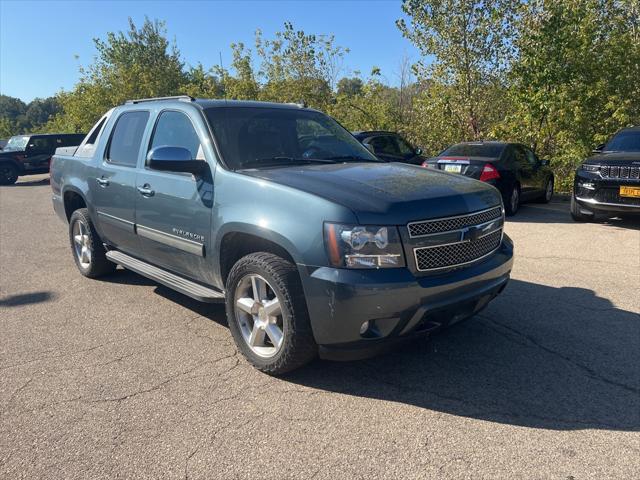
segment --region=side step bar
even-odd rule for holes
[[[212,289],[181,277],[116,250],[111,250],[106,252],[106,258],[111,261],[148,278],[199,301],[209,303],[215,303],[224,302],[225,296],[224,292]]]

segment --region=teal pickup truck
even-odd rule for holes
[[[105,113],[78,147],[58,149],[50,167],[54,209],[69,226],[69,240],[76,265],[82,274],[93,279],[113,272],[117,264],[203,302],[225,302],[230,331],[240,351],[258,370],[278,375],[301,366],[318,355],[326,358],[345,359],[366,357],[407,339],[425,335],[476,314],[506,287],[512,266],[513,244],[503,231],[504,213],[501,197],[496,188],[461,176],[399,163],[381,162],[334,120],[318,111],[298,105],[172,97],[129,101]]]

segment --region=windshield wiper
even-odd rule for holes
[[[326,159],[333,161],[350,161],[348,160],[359,162],[366,162],[385,163],[384,161],[377,159],[369,159],[356,156],[352,155],[341,155],[339,156],[335,156],[329,157]]]
[[[301,158],[288,157],[286,156],[275,156],[277,157],[272,157],[253,160],[242,163],[240,169],[265,166],[263,167],[286,165],[294,165],[320,163],[337,163],[332,159]]]

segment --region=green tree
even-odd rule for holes
[[[513,55],[512,39],[517,0],[403,0],[402,9],[409,18],[408,24],[403,18],[396,22],[405,37],[412,41],[425,57],[433,60],[429,63],[422,61],[417,64],[416,71],[421,81],[432,81],[447,92],[447,99],[439,102],[443,108],[435,112],[438,121],[445,119],[444,115],[450,115],[456,126],[455,136],[460,140],[483,138],[491,127],[493,104],[487,101],[486,90],[500,85]],[[446,125],[448,131],[452,126]]]
[[[622,127],[640,123],[640,38],[638,32],[639,6],[638,1],[598,0],[533,0],[521,6],[519,34],[514,44],[519,53],[509,76],[511,112],[494,128],[497,136],[517,139],[530,144],[543,156],[552,159],[561,188],[570,189],[571,174],[577,164],[588,155],[591,149]]]
[[[139,29],[130,18],[128,32],[108,33],[105,40],[93,39],[98,53],[95,61],[89,66],[80,70],[81,76],[79,81],[71,92],[63,92],[57,96],[64,110],[65,119],[56,119],[55,123],[73,131],[87,131],[104,112],[128,99],[134,98],[178,95],[188,79],[183,70],[183,63],[176,45],[167,41],[163,22],[146,20]]]
[[[261,63],[259,78],[262,82],[261,99],[282,102],[304,102],[317,108],[325,108],[331,101],[333,85],[336,79],[342,59],[348,50],[342,47],[334,45],[334,36],[306,34],[303,30],[295,30],[291,22],[286,22],[283,31],[276,32],[274,39],[265,39],[260,29],[256,33],[256,50]]]

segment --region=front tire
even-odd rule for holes
[[[592,212],[586,213],[583,212],[585,211],[584,207],[580,207],[575,199],[575,194],[572,194],[570,204],[570,208],[571,216],[574,221],[581,222],[586,222],[593,221],[596,215]]]
[[[117,269],[115,264],[106,259],[106,251],[99,236],[94,227],[86,207],[73,211],[69,223],[69,236],[73,257],[77,267],[81,274],[89,278],[97,278],[113,272]]]
[[[280,375],[300,367],[309,362],[317,355],[317,346],[314,340],[301,282],[295,265],[281,257],[265,252],[258,252],[243,257],[233,267],[226,281],[226,309],[229,328],[238,348],[252,365],[260,371],[273,375]]]
[[[17,168],[13,164],[9,163],[0,164],[0,185],[14,185],[19,177],[19,173]]]
[[[505,213],[508,216],[512,216],[516,214],[519,208],[520,204],[520,188],[518,184],[514,184],[506,198],[504,199]]]

